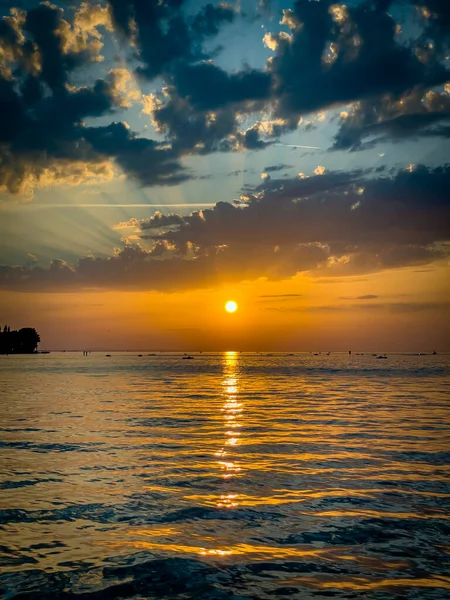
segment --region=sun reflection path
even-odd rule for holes
[[[230,351],[225,353],[223,361],[223,375],[222,384],[224,403],[221,410],[223,414],[225,439],[222,448],[215,454],[219,459],[218,464],[224,479],[232,479],[241,472],[241,468],[238,462],[234,459],[233,452],[240,443],[243,407],[239,399],[239,353]],[[218,507],[234,507],[238,505],[238,495],[233,493],[228,494],[222,494],[217,504]]]

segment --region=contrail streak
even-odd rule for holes
[[[165,204],[145,204],[141,203],[133,204],[125,204],[103,203],[99,204],[89,203],[38,203],[32,204],[32,203],[25,206],[29,209],[48,208],[123,208],[152,208],[191,207],[191,208],[215,206],[215,203],[187,203]],[[23,204],[20,208],[24,208]]]
[[[320,149],[320,147],[314,146],[302,145],[288,144],[279,143],[273,145],[277,146],[290,147],[294,148],[311,149]]]

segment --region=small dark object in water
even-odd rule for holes
[[[105,357],[112,357],[110,356],[112,355],[109,354],[105,355]]]
[[[375,358],[379,359],[387,359],[387,356],[385,355],[380,355]]]
[[[195,359],[193,358],[195,357],[186,355],[181,358],[183,359]]]
[[[141,357],[144,355],[140,354],[136,356]]]

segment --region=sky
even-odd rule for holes
[[[137,350],[410,351],[450,351],[450,3],[446,0],[315,0],[205,3],[198,0],[108,0],[87,2],[1,1],[0,13],[0,325],[37,328],[43,349]],[[228,299],[238,303],[238,311],[229,315],[223,308]]]

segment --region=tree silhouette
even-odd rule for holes
[[[25,354],[37,352],[37,347],[40,341],[40,337],[36,330],[33,328],[28,327],[20,329],[19,331],[15,330],[11,331],[9,326],[4,325],[3,333],[0,329],[0,354]]]

